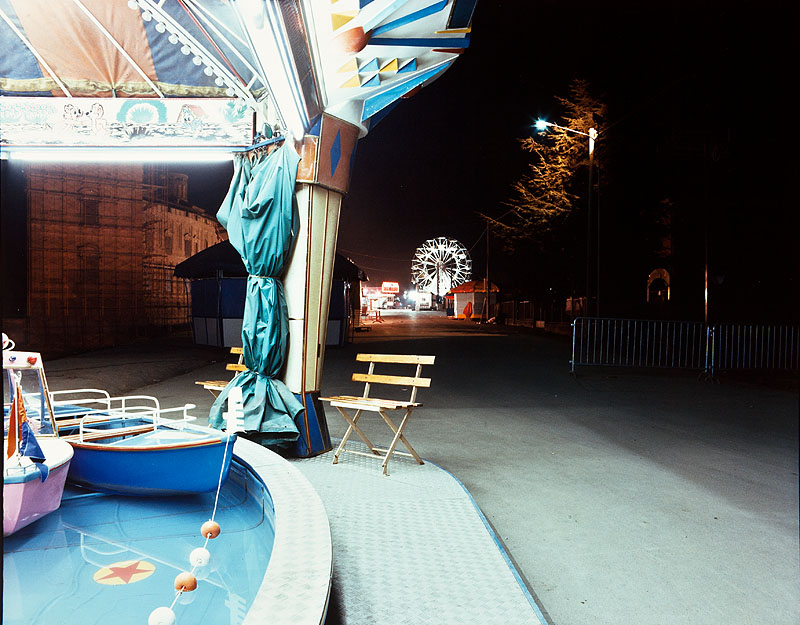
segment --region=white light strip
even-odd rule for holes
[[[79,8],[123,56],[136,71],[147,83],[151,88],[160,98],[164,98],[164,95],[140,67],[116,40],[111,34],[79,0],[73,0],[74,4]]]
[[[321,42],[327,42],[332,36],[328,33],[322,38],[318,36],[315,21],[315,14],[312,6],[310,0],[303,0],[300,5],[301,12],[309,42],[309,48],[313,66],[315,78],[318,85],[318,95],[322,109],[326,110],[329,103],[327,89],[325,85],[325,76],[324,67],[321,58],[323,48]],[[317,45],[312,45],[312,42],[317,42]]]
[[[0,16],[37,59],[61,89],[67,97],[73,97],[72,95],[43,58],[33,46],[32,44],[13,23],[3,10],[0,8]]]
[[[67,163],[72,162],[223,162],[233,160],[233,155],[230,148],[214,148],[201,146],[182,148],[167,147],[163,148],[101,148],[57,147],[28,148],[3,146],[0,155],[2,159],[26,161]]]
[[[247,25],[247,21],[241,10],[250,11],[250,21],[263,22],[266,18],[259,0],[236,0],[234,7],[234,13],[241,29],[247,41],[247,46],[260,69],[259,74],[264,77],[267,91],[271,100],[275,105],[275,112],[279,119],[282,128],[288,130],[296,137],[287,122],[268,79],[269,74],[267,74],[265,66],[256,49]]]
[[[268,90],[276,105],[277,112],[284,126],[294,138],[302,138],[305,133],[308,121],[304,103],[298,89],[293,89],[296,84],[292,59],[285,49],[285,36],[280,30],[280,18],[270,4],[270,15],[267,14],[267,5],[261,0],[238,0],[235,5],[240,22],[249,39],[249,45],[259,63],[267,82]],[[262,68],[270,68],[269,74]]]

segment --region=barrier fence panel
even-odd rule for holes
[[[692,322],[579,317],[572,322],[573,334],[572,373],[578,365],[599,365],[621,367],[645,367],[699,369],[704,369],[708,338],[704,323]]]
[[[533,302],[529,301],[519,301],[517,308],[517,323],[521,325],[533,325],[535,317],[534,312]]]
[[[533,302],[529,301],[522,301],[508,300],[500,303],[499,309],[503,317],[505,325],[520,325],[533,326],[535,321],[535,312]]]
[[[515,302],[513,301],[505,301],[500,303],[500,311],[503,318],[506,324],[511,325],[516,325],[517,321]]]
[[[720,370],[751,369],[800,370],[800,331],[796,326],[774,325],[718,324],[710,328],[712,350],[709,355],[708,370],[712,376]]]
[[[713,376],[721,370],[748,369],[800,370],[800,330],[797,326],[780,325],[724,324],[709,326],[699,322],[598,318],[578,317],[573,323],[573,338],[571,372],[579,365],[597,365],[621,367],[675,368],[701,370]]]

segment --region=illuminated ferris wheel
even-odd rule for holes
[[[471,276],[472,263],[468,251],[459,241],[442,237],[430,239],[418,247],[412,260],[411,279],[419,291],[428,292],[438,296],[444,295],[451,289],[469,280]]]

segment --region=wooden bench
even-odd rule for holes
[[[365,383],[362,396],[352,396],[344,395],[319,398],[336,408],[347,422],[349,426],[335,453],[333,463],[337,464],[342,451],[370,457],[381,458],[383,474],[388,475],[388,462],[393,454],[412,457],[421,465],[423,461],[407,440],[403,432],[414,409],[423,405],[416,401],[417,391],[420,387],[430,387],[431,379],[421,377],[422,365],[434,365],[435,356],[378,354],[357,354],[356,361],[369,363],[368,373],[355,373],[351,376],[353,381]],[[358,425],[359,419],[364,411],[378,413],[394,434],[392,441],[388,448],[379,448],[373,444]],[[388,399],[370,396],[372,385],[391,385],[411,388],[409,400],[397,399]],[[411,376],[383,375],[374,373],[376,363],[400,365],[415,365],[415,375]],[[368,447],[372,453],[363,452],[346,448],[347,441],[354,431]],[[396,426],[387,413],[396,410],[405,411],[400,424]],[[401,441],[410,453],[395,451],[396,447]]]
[[[212,393],[216,398],[231,380],[207,380],[205,381],[196,381],[195,384],[201,385]],[[238,355],[238,359],[237,363],[228,363],[225,370],[238,372],[245,371],[246,367],[243,363],[243,347],[231,347],[230,352],[231,354]]]

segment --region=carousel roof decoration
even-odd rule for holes
[[[475,0],[61,0],[0,0],[0,96],[67,99],[84,112],[74,101],[79,98],[171,100],[176,99],[231,99],[247,110],[256,110],[299,139],[326,114],[357,126],[362,137],[393,105],[439,77],[468,46]],[[7,98],[0,98],[0,120],[4,126],[0,144],[14,144],[6,131],[15,119]],[[195,104],[194,113],[202,112],[204,104]],[[28,106],[26,116],[36,108]]]

